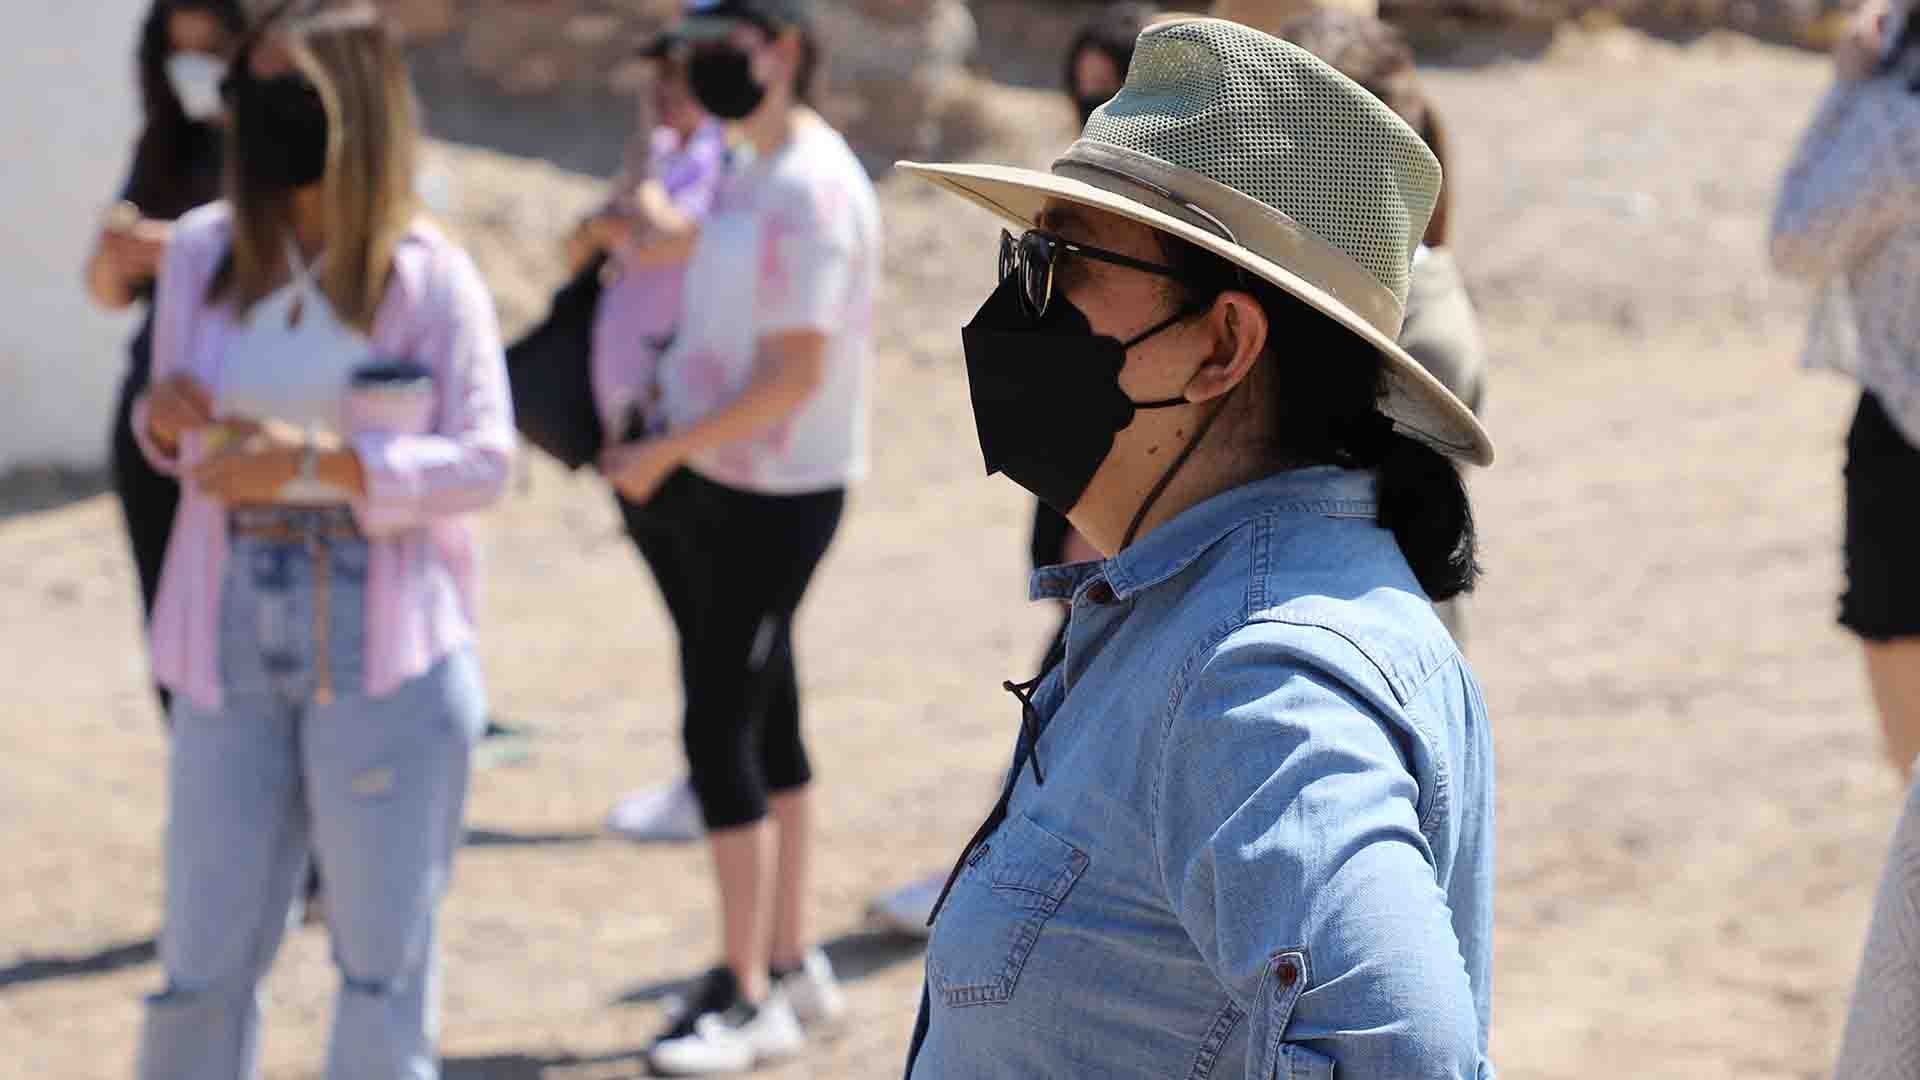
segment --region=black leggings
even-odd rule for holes
[[[180,497],[177,481],[152,469],[131,433],[132,406],[149,381],[151,353],[151,318],[147,319],[130,345],[130,362],[114,415],[110,457],[113,482],[138,576],[144,613],[151,617],[164,558]],[[166,689],[155,686],[164,716],[170,702]]]
[[[835,534],[844,506],[844,489],[793,496],[775,496],[729,488],[684,469],[673,474],[651,500],[640,506],[619,499],[627,529],[656,578],[678,633],[685,706],[683,733],[693,786],[709,830],[748,825],[766,817],[768,795],[805,787],[812,775],[802,737],[797,675],[792,644],[793,618],[814,572]]]

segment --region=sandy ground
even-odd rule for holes
[[[1455,132],[1462,247],[1495,355],[1491,420],[1503,460],[1475,481],[1490,574],[1474,608],[1471,653],[1498,723],[1502,800],[1495,1051],[1506,1076],[1813,1077],[1830,1062],[1894,803],[1851,643],[1830,623],[1836,594],[1839,440],[1852,400],[1847,386],[1794,369],[1806,299],[1765,272],[1762,235],[1775,177],[1826,76],[1818,59],[1727,36],[1674,44],[1630,34],[1564,34],[1549,47],[1443,62],[1430,78]],[[982,812],[1017,725],[998,681],[1026,675],[1049,615],[1023,605],[1024,501],[1012,486],[979,475],[956,332],[990,284],[992,225],[982,216],[896,180],[884,185],[892,274],[878,374],[874,469],[804,613],[803,668],[825,806],[817,921],[849,981],[857,1022],[781,1077],[893,1077],[918,995],[919,952],[862,931],[860,911],[869,893],[946,862]],[[447,1075],[460,1079],[593,1078],[635,1075],[664,993],[706,966],[715,949],[703,852],[628,847],[598,830],[619,792],[678,772],[672,643],[656,596],[619,534],[600,485],[541,465],[485,527],[492,541],[484,647],[497,708],[541,731],[532,765],[483,773],[473,793],[470,840],[445,914]],[[0,832],[0,1075],[60,1079],[127,1075],[144,993],[154,989],[165,742],[147,696],[128,571],[111,502],[98,498],[0,521]],[[456,224],[498,282],[509,322],[528,318],[553,271],[544,239],[591,190],[578,181],[481,154],[444,150],[461,175]],[[321,931],[293,935],[270,982],[269,1076],[313,1076],[334,983]],[[999,155],[1038,161],[1065,131],[1037,104],[1035,132]]]

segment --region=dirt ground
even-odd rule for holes
[[[1454,133],[1461,248],[1494,353],[1490,420],[1502,461],[1474,481],[1490,573],[1473,609],[1470,649],[1498,725],[1501,779],[1495,1057],[1507,1077],[1818,1077],[1831,1059],[1897,794],[1878,749],[1854,646],[1832,625],[1838,570],[1839,442],[1852,402],[1845,384],[1795,370],[1807,299],[1764,268],[1764,227],[1777,174],[1826,77],[1819,58],[1718,34],[1680,43],[1625,32],[1564,32],[1526,47],[1443,57],[1429,78]],[[816,919],[849,982],[857,1022],[779,1077],[894,1077],[919,991],[919,951],[865,932],[860,913],[870,893],[945,863],[983,811],[1018,724],[998,682],[1026,676],[1049,614],[1023,605],[1024,501],[1009,483],[980,476],[960,363],[958,328],[990,286],[992,223],[897,178],[884,183],[891,273],[878,366],[873,471],[803,615],[803,672],[825,807]],[[679,771],[672,645],[660,603],[616,527],[601,485],[537,463],[507,506],[490,516],[484,647],[496,708],[540,732],[532,763],[479,775],[470,838],[445,915],[447,1076],[467,1080],[574,1080],[635,1075],[664,997],[715,953],[708,877],[700,849],[637,849],[599,831],[615,796]],[[146,690],[129,573],[110,500],[95,498],[0,519],[0,827],[0,1075],[65,1080],[129,1075],[143,992],[154,990],[165,742]],[[581,180],[483,153],[442,149],[457,178],[455,222],[498,284],[509,323],[531,316],[553,271],[548,240],[592,189]],[[268,1076],[313,1076],[334,986],[323,932],[291,937],[269,984]],[[1053,104],[1007,92],[1034,128],[996,155],[1041,162],[1067,131]]]

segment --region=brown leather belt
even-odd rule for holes
[[[344,507],[240,507],[230,511],[228,526],[230,535],[282,544],[304,544],[313,563],[314,593],[315,703],[323,705],[331,704],[335,697],[330,664],[332,545],[341,541],[365,542],[350,510]]]

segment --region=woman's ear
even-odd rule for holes
[[[1200,324],[1212,340],[1211,352],[1185,388],[1185,397],[1192,402],[1201,402],[1225,395],[1245,380],[1268,346],[1269,322],[1262,306],[1251,294],[1230,289],[1217,297],[1210,309],[1202,315]]]

